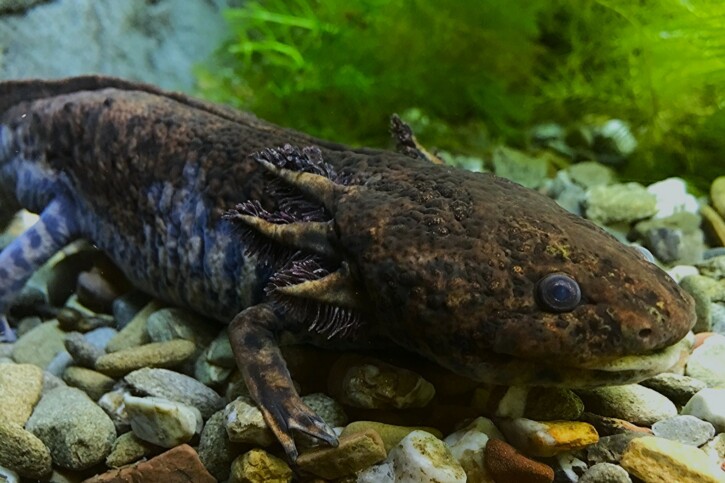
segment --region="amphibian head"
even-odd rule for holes
[[[424,355],[461,374],[489,383],[508,384],[581,386],[627,383],[666,370],[678,360],[685,336],[695,322],[694,302],[671,278],[632,247],[628,247],[589,222],[566,212],[546,197],[501,178],[420,162],[386,152],[340,163],[337,173],[323,164],[318,151],[298,152],[288,148],[265,154],[262,160],[270,171],[298,190],[297,196],[311,197],[326,207],[327,217],[308,219],[266,214],[266,228],[259,226],[259,210],[242,210],[245,221],[281,242],[311,255],[281,270],[271,291],[320,303],[330,315],[336,308],[344,319],[316,321],[313,325],[335,335],[353,330],[357,324],[378,324],[395,343]],[[288,160],[296,155],[309,157],[306,162]]]

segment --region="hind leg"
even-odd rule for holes
[[[37,222],[9,244],[0,254],[0,341],[12,341],[15,337],[6,320],[5,316],[12,302],[18,295],[33,272],[49,259],[54,254],[79,235],[73,217],[72,203],[61,200],[53,200],[46,206]]]

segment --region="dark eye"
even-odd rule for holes
[[[578,305],[581,300],[581,291],[577,282],[569,276],[563,273],[552,273],[540,279],[537,285],[537,294],[540,304],[547,309],[556,312],[567,312],[572,310]]]

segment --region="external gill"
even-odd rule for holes
[[[265,291],[270,302],[283,309],[288,316],[304,321],[310,330],[330,337],[352,335],[360,324],[360,293],[347,263],[342,260],[336,244],[336,236],[331,218],[334,213],[334,201],[340,192],[349,188],[337,182],[337,176],[332,167],[325,163],[318,148],[308,147],[301,149],[286,145],[281,148],[267,149],[253,156],[274,177],[269,184],[268,194],[276,206],[276,211],[271,212],[263,208],[259,201],[248,200],[226,214],[225,219],[244,227],[243,235],[249,251],[255,254],[275,258],[268,261],[278,268],[270,279]]]

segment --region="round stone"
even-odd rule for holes
[[[652,427],[652,431],[655,436],[678,441],[682,443],[694,446],[699,446],[710,440],[715,434],[715,429],[712,424],[690,415],[680,415],[657,422]]]

